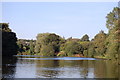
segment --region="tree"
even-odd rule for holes
[[[68,41],[65,45],[65,53],[69,56],[71,56],[75,54],[82,54],[83,53],[83,49],[82,45],[74,41]]]
[[[85,57],[88,57],[88,50],[90,42],[88,41],[80,41],[80,43],[82,46],[84,50],[83,53]]]
[[[36,53],[40,53],[41,46],[44,45],[45,45],[44,41],[47,35],[48,37],[49,33],[41,33],[39,34],[38,34],[36,38],[37,38],[35,47],[35,51]]]
[[[48,46],[50,47],[51,46],[54,49],[54,54],[57,53],[60,51],[60,44],[64,43],[64,39],[60,37],[60,36],[53,33],[42,33],[42,34],[39,34],[37,35],[37,41],[36,41],[35,51],[36,53],[38,52],[42,54],[42,52],[43,52],[43,54],[45,53],[43,51],[45,51],[44,49],[42,50],[42,48]],[[42,51],[42,52],[41,52]]]
[[[89,45],[88,49],[88,53],[87,57],[94,57],[95,53],[96,55],[94,43],[92,42],[90,42]]]
[[[23,45],[24,44],[20,44],[19,41],[17,44],[19,48],[18,51],[20,53],[24,52]]]
[[[106,54],[107,58],[112,59],[118,59],[119,51],[120,44],[119,43],[119,39],[117,39],[117,37],[115,32],[116,32],[115,28],[113,28],[113,29],[109,31],[109,34],[106,40],[106,45],[107,49]],[[120,34],[119,35],[120,37]]]
[[[3,33],[4,32],[12,32],[12,31],[9,27],[9,23],[0,23],[0,27]]]
[[[43,56],[54,56],[55,55],[54,51],[55,53],[53,46],[49,45],[43,45],[41,49],[40,55]]]
[[[34,49],[36,40],[29,40],[23,39],[19,39],[17,40],[17,44],[19,47],[18,53],[19,52],[18,54],[21,55],[33,55],[34,53]]]
[[[30,54],[34,54],[34,49],[33,40],[30,40]]]
[[[81,39],[81,41],[89,41],[89,37],[86,33]]]
[[[105,31],[100,31],[94,38],[94,45],[96,53],[95,56],[104,56],[106,51],[105,43],[106,37],[107,35],[103,32]]]
[[[35,48],[34,52],[36,53],[40,53],[40,51],[41,45],[36,42]]]
[[[117,27],[115,26],[116,24],[116,20],[117,22],[119,18],[120,20],[120,8],[119,7],[115,7],[112,11],[112,13],[111,11],[108,15],[107,13],[106,19],[107,18],[106,22],[106,26],[109,30],[115,28],[113,27]]]
[[[2,31],[2,55],[5,56],[11,56],[16,55],[18,51],[18,47],[16,41],[17,43],[17,40],[16,33],[12,32],[13,31],[9,28],[9,24],[5,23],[0,23],[0,29],[2,26],[2,30],[1,28],[0,31]]]
[[[109,33],[107,38],[106,41],[106,45],[107,49],[106,54],[107,54],[107,58],[112,59],[118,59],[119,51],[120,43],[119,45],[120,39],[119,35],[120,37],[120,25],[119,27],[120,23],[120,8],[118,7],[116,7],[112,10],[113,11],[108,14],[107,15],[106,27],[109,29]]]

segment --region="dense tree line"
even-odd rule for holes
[[[101,30],[97,35],[96,33],[95,37],[91,40],[89,40],[89,36],[86,34],[81,38],[80,39],[71,37],[67,39],[58,35],[54,33],[41,33],[36,36],[37,40],[33,40],[17,39],[15,33],[11,32],[11,29],[8,28],[8,24],[4,24],[2,25],[3,37],[2,37],[4,41],[3,42],[3,47],[4,51],[2,51],[6,54],[10,53],[14,53],[10,51],[12,51],[17,52],[17,46],[18,45],[19,46],[18,51],[18,54],[21,55],[33,55],[50,56],[69,56],[86,57],[101,58],[114,59],[118,59],[119,56],[120,58],[119,52],[120,54],[120,12],[120,8],[116,7],[108,14],[107,13],[106,20],[106,27],[107,27],[109,32],[107,33],[103,33],[105,32]],[[17,42],[17,45],[16,44],[16,40]],[[8,52],[6,51],[7,49],[8,51]]]
[[[44,33],[38,34],[36,43],[35,48],[35,52],[38,53],[40,54],[38,55],[49,56],[79,56],[100,58],[117,59],[118,59],[120,48],[120,25],[120,8],[116,7],[115,7],[112,12],[108,13],[106,17],[106,27],[107,27],[109,32],[107,33],[103,33],[105,32],[101,30],[98,34],[95,35],[95,36],[90,42],[89,37],[86,33],[81,39],[76,39],[71,37],[67,39],[62,38],[59,36],[53,33]]]

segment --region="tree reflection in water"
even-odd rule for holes
[[[17,62],[16,63],[16,59],[11,59],[13,60],[7,59],[9,60],[5,59],[4,61],[3,70],[3,75],[7,77],[11,76],[15,78],[118,78],[118,65],[115,61],[107,60],[58,60],[54,59],[50,60],[40,60],[40,58],[38,57],[26,57],[22,58],[18,58]],[[13,66],[6,66],[6,64],[9,65],[15,65]]]
[[[15,77],[16,67],[15,69],[16,65],[17,59],[16,57],[2,57],[2,77],[5,78],[14,78]]]

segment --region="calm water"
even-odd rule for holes
[[[3,58],[3,65],[2,67],[3,73],[2,73],[4,78],[118,78],[118,64],[115,63],[115,62],[108,60],[103,60],[91,58],[84,58],[66,57],[47,57],[29,56],[16,56],[18,57],[8,58]]]

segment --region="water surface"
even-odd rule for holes
[[[17,57],[9,58],[3,58],[3,67],[2,65],[3,71],[3,77],[8,78],[118,78],[118,64],[110,60],[106,60],[91,58],[87,58],[69,57],[49,57],[31,56],[15,56]]]

